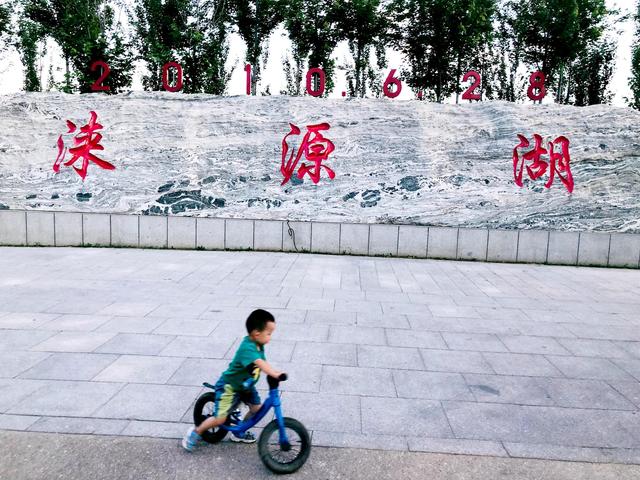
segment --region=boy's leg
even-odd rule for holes
[[[215,428],[225,423],[227,417],[226,415],[223,417],[210,417],[197,426],[195,430],[197,434],[201,436],[205,431],[210,429]]]

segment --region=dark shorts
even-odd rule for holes
[[[230,384],[225,383],[224,379],[220,378],[215,385],[215,404],[214,417],[225,417],[241,402],[250,405],[260,405],[261,401],[260,397],[254,385],[249,389],[242,391],[235,391]]]

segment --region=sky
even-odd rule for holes
[[[633,22],[630,20],[620,26],[622,30],[619,39],[615,69],[610,88],[614,94],[613,105],[625,106],[625,97],[630,97],[631,93],[628,84],[631,68],[631,47],[633,40]],[[291,47],[285,31],[282,27],[273,32],[269,40],[269,58],[258,91],[263,91],[268,85],[271,94],[278,94],[286,85],[286,80],[282,65],[282,58]],[[24,79],[24,71],[17,52],[9,51],[0,57],[0,94],[14,93],[21,91]],[[230,36],[230,50],[227,65],[235,67],[228,89],[228,95],[242,95],[245,91],[244,55],[245,47],[240,37],[234,34]],[[46,80],[50,64],[54,65],[54,78],[60,82],[63,77],[63,62],[59,47],[50,41],[47,45],[47,51],[41,63],[41,70]],[[607,0],[607,6],[626,12],[633,12],[635,0]],[[333,55],[338,65],[347,63],[350,58],[346,42],[340,43]],[[397,51],[387,50],[388,68],[384,73],[384,77],[392,67],[398,69],[403,65],[401,56]],[[340,97],[346,86],[344,71],[337,70],[336,75],[336,87],[331,97]],[[140,62],[137,69],[132,89],[142,91],[141,79],[144,66]],[[405,88],[398,98],[407,99],[411,97],[409,89]]]

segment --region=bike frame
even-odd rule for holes
[[[259,410],[255,414],[245,421],[242,421],[236,425],[222,425],[220,428],[227,430],[233,433],[241,435],[254,426],[263,419],[271,408],[273,408],[278,425],[281,445],[289,445],[289,441],[285,431],[284,420],[281,407],[281,403],[278,388],[274,389],[270,389],[268,398],[265,401]]]

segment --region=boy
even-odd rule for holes
[[[272,314],[260,308],[252,312],[246,320],[247,337],[245,336],[227,370],[222,374],[215,386],[215,411],[214,416],[208,418],[196,427],[191,427],[182,441],[182,446],[191,453],[201,439],[201,434],[208,430],[222,425],[226,420],[230,409],[237,400],[241,400],[248,405],[250,410],[245,419],[249,417],[260,409],[261,403],[260,398],[255,386],[261,371],[270,376],[279,377],[283,372],[277,371],[266,362],[264,347],[270,340],[275,328],[275,320]],[[247,431],[242,438],[233,434],[230,440],[238,442],[252,443],[257,440],[251,432]],[[254,379],[252,386],[247,389],[242,384],[250,378]]]

